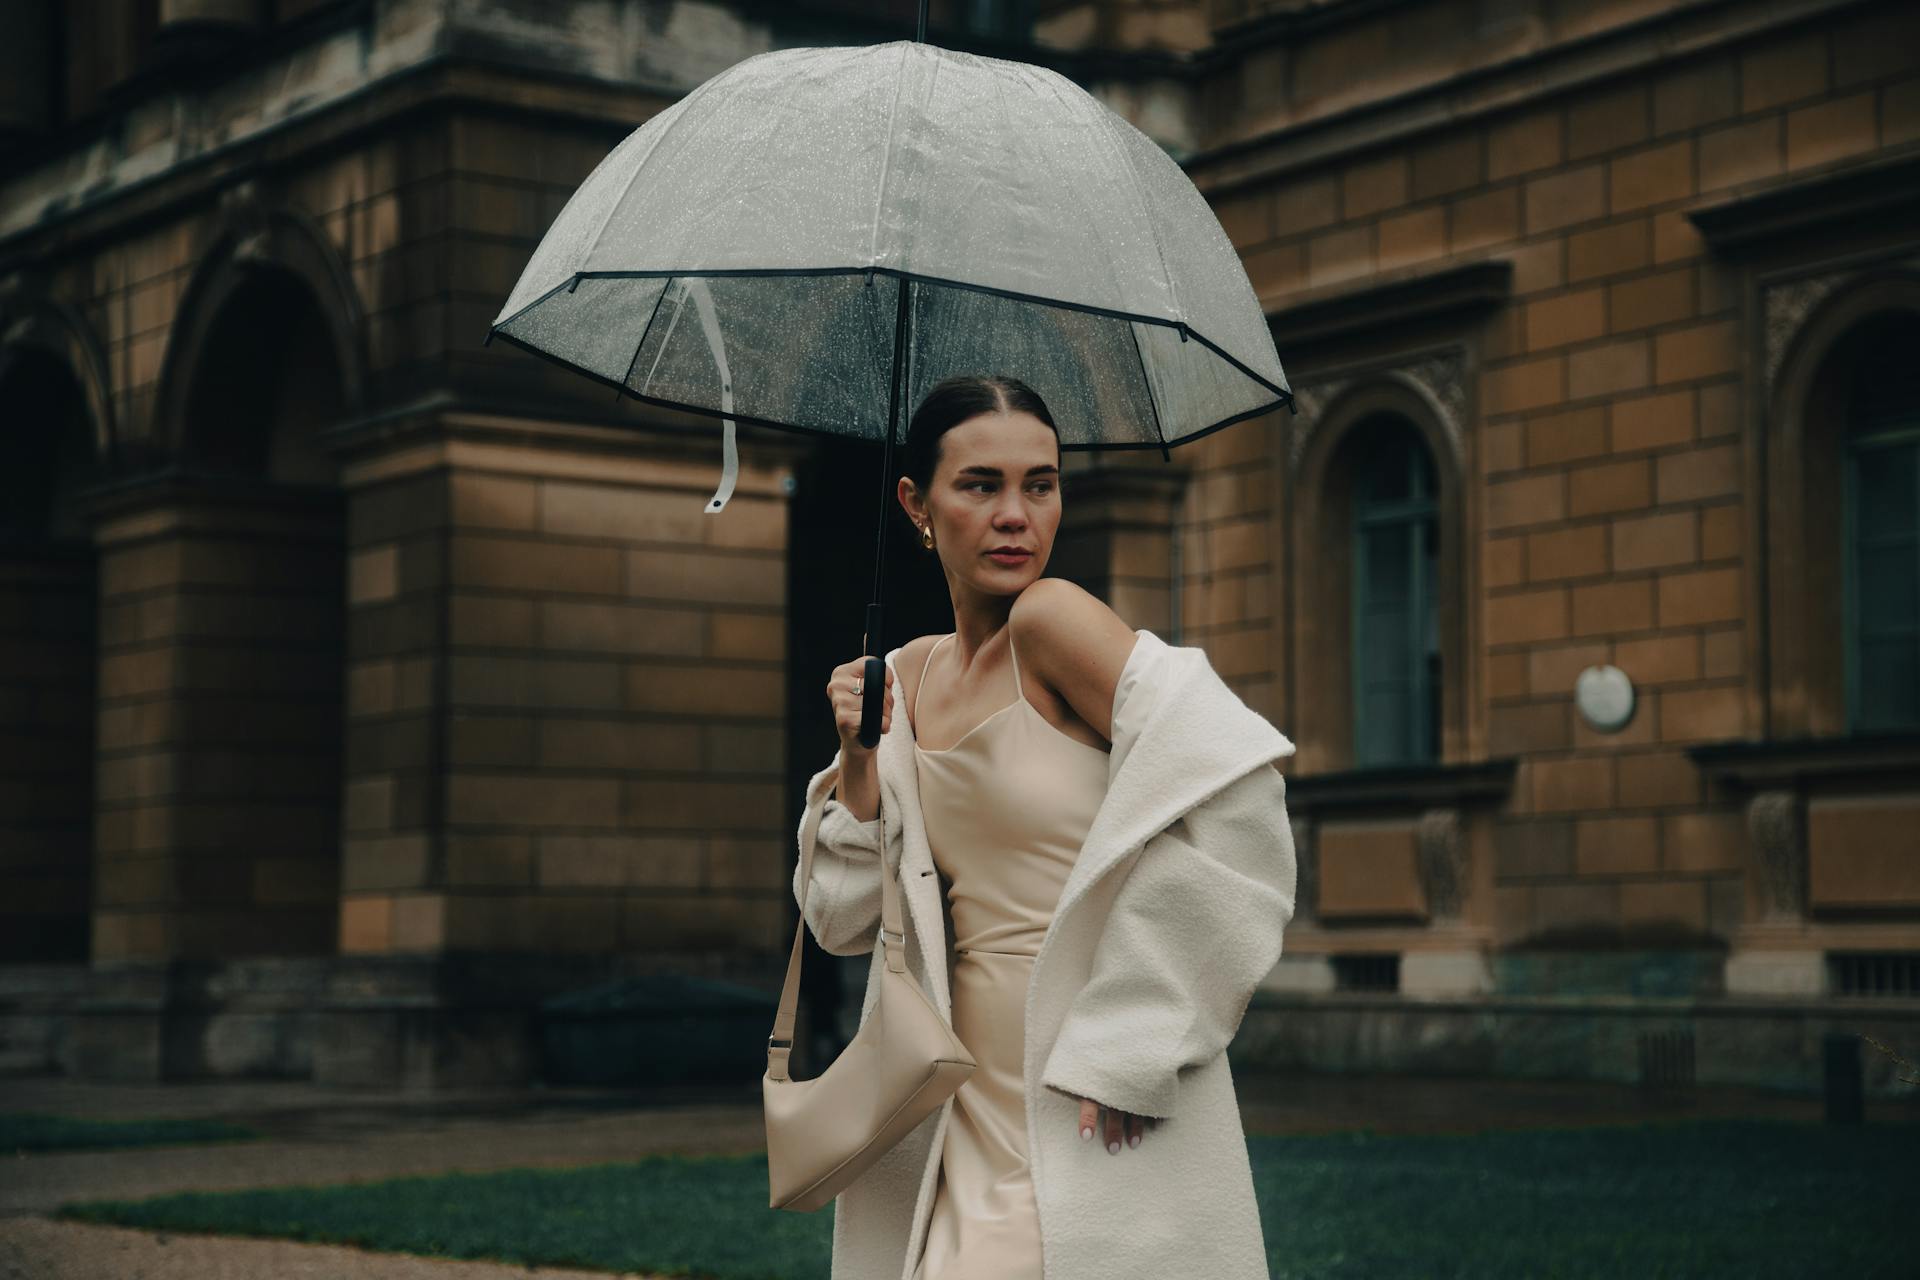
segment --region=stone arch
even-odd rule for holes
[[[1312,417],[1293,469],[1289,522],[1292,547],[1293,645],[1299,655],[1293,702],[1304,771],[1320,772],[1353,767],[1358,751],[1350,692],[1352,681],[1351,585],[1354,577],[1347,532],[1351,529],[1359,431],[1387,417],[1404,424],[1429,454],[1437,485],[1440,596],[1438,624],[1441,659],[1439,728],[1442,762],[1459,760],[1465,752],[1469,705],[1465,529],[1462,454],[1447,404],[1419,379],[1389,370],[1350,379],[1310,399]]]
[[[37,355],[62,365],[81,390],[91,430],[91,447],[95,457],[110,466],[118,454],[118,437],[111,385],[103,348],[75,308],[42,296],[25,295],[17,288],[0,293],[0,381],[22,360]]]
[[[1920,325],[1920,271],[1903,269],[1789,283],[1768,293],[1804,304],[1795,308],[1772,307],[1772,321],[1788,315],[1795,323],[1773,336],[1779,345],[1778,370],[1765,406],[1764,469],[1766,483],[1763,522],[1767,634],[1764,659],[1769,737],[1835,737],[1848,733],[1844,603],[1837,566],[1843,553],[1840,518],[1851,377],[1859,339],[1877,320],[1904,315]]]
[[[356,416],[364,409],[367,366],[364,311],[347,267],[312,217],[294,209],[263,210],[249,191],[229,197],[220,228],[182,299],[162,363],[156,405],[154,438],[161,452],[176,458],[192,458],[196,446],[195,401],[231,354],[227,349],[237,332],[273,349],[272,334],[250,335],[236,315],[281,313],[324,340],[337,384],[338,417]]]

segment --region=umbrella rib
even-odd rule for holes
[[[1127,327],[1134,344],[1157,435],[1159,436],[1164,461],[1170,461],[1170,453],[1167,444],[1151,376],[1146,364],[1140,343],[1137,329],[1133,323],[1128,320]]]
[[[1146,202],[1146,195],[1140,174],[1123,142],[1115,136],[1117,123],[1123,123],[1111,109],[1101,105],[1099,119],[1108,145],[1118,153],[1120,160],[1134,181],[1130,184],[1144,229],[1155,249],[1165,283],[1168,299],[1176,316],[1184,323],[1186,317],[1177,286],[1167,262],[1158,227]]]
[[[503,319],[497,320],[490,328],[490,332],[511,324],[550,299],[574,281],[574,276],[570,275]]]
[[[676,299],[676,308],[670,320],[669,327],[663,337],[661,347],[657,350],[647,378],[642,385],[650,385],[666,349],[677,327],[678,320],[686,310],[685,304],[688,287],[683,281],[680,295]]]
[[[900,68],[896,76],[895,91],[889,110],[886,141],[883,150],[883,167],[877,187],[873,218],[870,232],[869,265],[877,264],[879,223],[884,204],[888,178],[891,172],[899,101],[904,87],[906,59],[912,46],[902,42]]]
[[[668,277],[664,282],[637,344],[621,386],[622,391],[627,390],[642,350],[666,295],[673,285],[673,277]]]

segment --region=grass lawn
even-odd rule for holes
[[[1718,1121],[1471,1135],[1380,1136],[1369,1132],[1248,1139],[1272,1274],[1278,1278],[1385,1277],[1561,1278],[1770,1277],[1911,1277],[1920,1274],[1920,1217],[1915,1211],[1920,1134],[1911,1125],[1832,1129],[1816,1124]],[[765,1156],[649,1159],[560,1170],[516,1170],[233,1193],[186,1193],[145,1200],[68,1205],[58,1216],[156,1229],[275,1236],[429,1255],[750,1280],[813,1280],[829,1275],[832,1209],[806,1214],[768,1210]]]
[[[89,1120],[34,1112],[0,1112],[0,1154],[38,1153],[107,1148],[252,1139],[261,1136],[256,1130],[224,1122],[196,1119]]]

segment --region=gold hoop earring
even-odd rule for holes
[[[930,522],[921,527],[921,540],[923,547],[930,550],[934,548],[934,536]]]

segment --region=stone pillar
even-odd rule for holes
[[[760,975],[790,941],[784,809],[788,780],[784,756],[787,504],[783,483],[793,445],[743,438],[739,485],[724,512],[703,512],[718,477],[718,429],[676,436],[450,414],[347,449],[341,477],[349,492],[348,746],[338,969],[316,1045],[316,1080],[420,1087],[526,1078],[539,997],[615,973],[653,970]]]
[[[93,549],[83,545],[77,550],[19,549],[0,556],[0,874],[8,889],[0,908],[0,962],[41,964],[87,960],[91,874],[95,572]]]
[[[339,503],[336,494],[249,481],[171,477],[114,489],[95,507],[100,591],[93,959],[98,967],[126,961],[323,954],[333,950],[337,911],[342,563]]]
[[[1107,602],[1131,627],[1149,629],[1166,638],[1172,637],[1171,552],[1174,526],[1190,472],[1177,452],[1169,463],[1153,452],[1070,455],[1063,486],[1064,518],[1048,573],[1068,578]]]
[[[343,575],[339,501],[333,492],[173,473],[100,488],[88,502],[98,554],[98,648],[94,719],[91,972],[56,1056],[75,1077],[147,1080],[302,1072],[312,971],[333,949],[337,913]]]
[[[1795,788],[1783,787],[1754,791],[1748,798],[1746,812],[1750,854],[1747,900],[1760,908],[1737,932],[1725,963],[1725,988],[1729,995],[1764,997],[1815,997],[1825,994],[1825,954],[1807,939],[1807,894],[1808,848],[1804,799]]]

